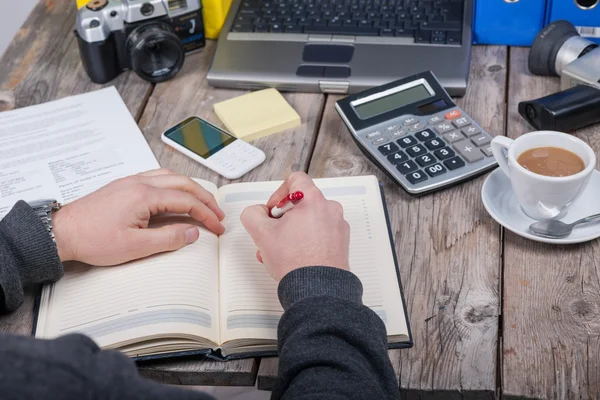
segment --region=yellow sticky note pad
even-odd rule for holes
[[[276,89],[271,88],[254,92],[215,104],[214,109],[217,115],[229,131],[237,137],[246,141],[252,141],[300,125],[301,121],[299,116]]]

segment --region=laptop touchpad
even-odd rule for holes
[[[332,45],[308,44],[304,46],[303,55],[303,61],[306,62],[340,63],[347,63],[351,61],[354,50],[354,46],[342,45]]]

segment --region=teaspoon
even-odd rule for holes
[[[573,228],[578,225],[592,222],[600,219],[600,214],[596,214],[578,220],[569,224],[556,220],[550,220],[537,222],[530,225],[528,230],[539,236],[549,238],[563,238],[569,236],[572,232]]]

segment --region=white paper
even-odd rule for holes
[[[0,113],[0,219],[4,216],[18,200],[28,201],[45,198],[54,198],[63,203],[68,203],[89,193],[116,179],[159,167],[158,163],[135,121],[115,88],[108,88],[22,109]]]

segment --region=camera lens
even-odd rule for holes
[[[185,51],[181,42],[171,26],[160,22],[141,25],[130,34],[127,42],[132,68],[140,77],[151,82],[161,82],[172,78],[182,67],[185,57]]]
[[[529,55],[529,68],[532,73],[538,75],[558,75],[555,67],[557,54],[564,43],[570,38],[574,36],[579,36],[578,32],[572,24],[565,20],[560,20],[551,23],[539,32],[532,45]]]

